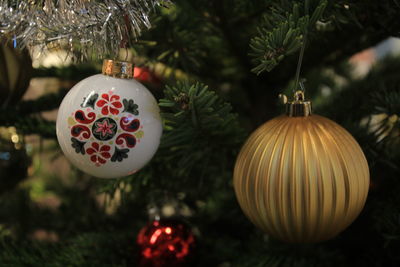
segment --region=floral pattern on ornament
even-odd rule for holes
[[[111,118],[104,117],[95,121],[92,127],[92,131],[94,136],[99,140],[109,140],[115,136],[117,129],[117,123]]]
[[[100,166],[102,164],[106,163],[106,162],[111,156],[111,154],[109,152],[111,148],[109,145],[99,145],[99,143],[95,142],[94,142],[90,145],[92,145],[90,148],[86,149],[86,152],[89,156],[90,154],[90,160],[96,164],[96,166]]]
[[[129,151],[134,148],[144,135],[140,121],[137,117],[139,114],[139,106],[134,103],[133,99],[124,99],[120,101],[121,97],[111,91],[100,95],[92,93],[83,98],[83,101],[79,108],[68,118],[68,122],[71,135],[71,145],[74,149],[76,153],[88,157],[95,166],[101,166],[109,162],[120,162],[128,158]]]
[[[109,94],[102,94],[101,97],[101,99],[97,101],[96,106],[101,108],[101,112],[103,115],[107,115],[110,113],[114,115],[118,115],[120,111],[119,110],[121,107],[122,109],[122,103],[119,101],[120,97],[121,96],[115,95],[116,94],[110,96]]]

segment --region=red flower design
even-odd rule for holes
[[[96,133],[100,133],[102,137],[105,137],[110,136],[110,138],[115,135],[115,133],[114,129],[117,127],[115,123],[110,123],[108,119],[103,119],[103,121],[97,122],[95,122],[95,127],[97,128],[93,128],[94,132]]]
[[[98,166],[107,162],[105,161],[111,157],[111,155],[109,152],[111,148],[107,145],[104,145],[100,146],[97,142],[93,142],[92,145],[92,147],[90,147],[86,150],[87,154],[91,155],[90,159],[91,159],[92,162],[96,163],[97,167]]]
[[[122,107],[122,103],[119,101],[120,97],[121,96],[115,95],[111,95],[111,97],[107,94],[102,94],[102,99],[98,100],[96,104],[97,106],[102,108],[101,112],[103,115],[107,115],[110,113],[114,115],[120,114],[118,109]]]

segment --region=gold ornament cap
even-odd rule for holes
[[[312,114],[312,106],[310,101],[305,101],[304,92],[301,90],[299,90],[295,92],[294,96],[294,100],[286,103],[286,112],[287,116],[292,117],[304,117],[308,116]]]
[[[106,58],[103,62],[102,70],[102,74],[105,75],[117,78],[126,79],[132,79],[133,77],[133,69],[134,65],[132,63],[123,61],[119,61],[107,59]]]

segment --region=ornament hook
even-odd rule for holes
[[[299,81],[299,85],[302,92],[303,90],[304,94],[306,90],[304,84],[306,81],[307,80],[303,78]]]
[[[301,89],[295,91],[293,101],[287,102],[286,107],[286,112],[288,116],[293,117],[305,117],[311,115],[312,111],[311,104],[311,102],[305,100],[305,91],[304,82],[303,80],[299,82],[299,84]]]

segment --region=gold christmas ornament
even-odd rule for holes
[[[248,139],[241,150],[237,159],[234,171],[234,188],[239,203],[243,211],[254,224],[273,237],[287,242],[304,243],[323,241],[334,237],[351,224],[360,213],[365,203],[369,187],[369,171],[366,159],[360,147],[353,137],[343,128],[334,122],[321,116],[311,114],[311,103],[304,100],[303,92],[297,91],[295,95],[295,101],[287,103],[287,114],[270,120],[257,129]]]
[[[32,62],[29,54],[27,50],[21,50],[13,48],[11,45],[3,43],[0,38],[0,106],[4,107],[8,106],[12,106],[19,102],[25,93],[29,86],[31,76],[33,68],[32,67]]]

